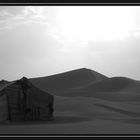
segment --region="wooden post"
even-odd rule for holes
[[[8,111],[8,119],[11,120],[11,116],[10,105],[8,94],[8,92],[6,95],[7,99]]]

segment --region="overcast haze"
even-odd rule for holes
[[[1,6],[0,9],[0,79],[13,80],[20,78],[23,76],[27,76],[28,78],[46,76],[84,67],[92,69],[105,75],[110,77],[115,76],[124,76],[138,80],[140,80],[140,61],[139,57],[140,51],[140,6],[76,6],[5,6]]]

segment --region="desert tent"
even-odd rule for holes
[[[1,80],[0,83],[0,89],[4,86],[9,83],[9,81],[3,80]]]
[[[7,83],[4,85],[0,87],[0,121],[7,121],[5,120],[13,121],[40,120],[49,120],[53,119],[53,106],[54,96],[44,91],[43,91],[35,86],[25,77],[22,78],[22,79]]]

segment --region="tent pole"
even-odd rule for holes
[[[8,119],[11,120],[11,115],[10,108],[10,104],[8,95],[6,93],[7,98],[7,102],[8,110]]]

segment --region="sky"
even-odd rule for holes
[[[136,80],[140,80],[140,61],[139,57],[140,51],[140,6],[0,6],[0,79],[11,80],[15,80],[25,76],[29,78],[47,76],[68,71],[71,70],[81,68],[89,68],[105,75],[109,77],[120,76],[128,77]]]

